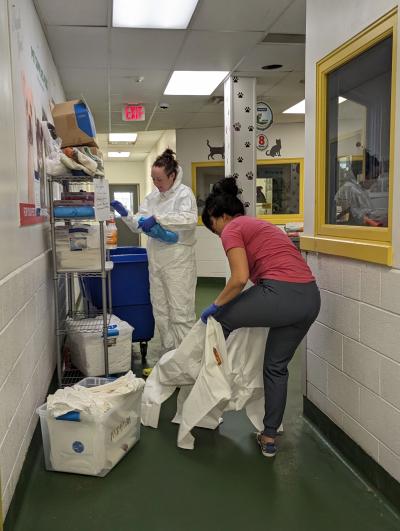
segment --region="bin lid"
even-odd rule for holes
[[[141,247],[127,246],[122,246],[110,251],[110,255],[111,259],[114,263],[139,262],[147,262],[147,252],[146,248]]]
[[[120,255],[113,255],[112,254],[111,259],[114,264],[117,263],[147,263],[148,261],[147,254],[122,254]]]

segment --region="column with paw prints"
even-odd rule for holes
[[[241,198],[245,205],[247,214],[254,216],[256,212],[256,176],[257,172],[256,165],[256,89],[256,78],[232,76],[225,83],[224,89],[225,113],[225,176],[233,176],[237,178],[238,185],[242,192]]]

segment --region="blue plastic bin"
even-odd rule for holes
[[[111,274],[112,302],[113,314],[132,325],[134,329],[132,341],[137,342],[147,342],[154,336],[154,320],[150,298],[150,293],[148,267],[148,261],[146,249],[139,247],[120,247],[110,251],[110,257],[114,264]],[[101,282],[99,278],[89,278],[84,278],[85,295],[96,308],[102,308]]]

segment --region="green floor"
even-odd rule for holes
[[[224,422],[217,431],[196,430],[196,447],[194,451],[179,450],[176,446],[177,426],[169,422],[174,412],[174,396],[162,409],[159,429],[142,428],[141,441],[104,479],[44,471],[40,434],[36,431],[6,523],[5,531],[213,531],[265,530],[284,531],[400,531],[400,520],[379,495],[365,484],[339,459],[301,416],[300,360],[295,358],[291,365],[289,397],[285,420],[285,434],[280,438],[280,453],[272,460],[261,456],[255,443],[252,427],[243,413],[226,414]],[[216,282],[202,281],[198,291],[198,310],[213,301],[218,286]]]

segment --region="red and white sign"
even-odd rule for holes
[[[144,105],[138,104],[126,104],[123,109],[122,113],[122,117],[123,121],[144,121],[145,119],[145,109]]]
[[[268,138],[263,134],[261,133],[257,135],[257,149],[258,149],[262,151],[267,149],[268,147]]]

